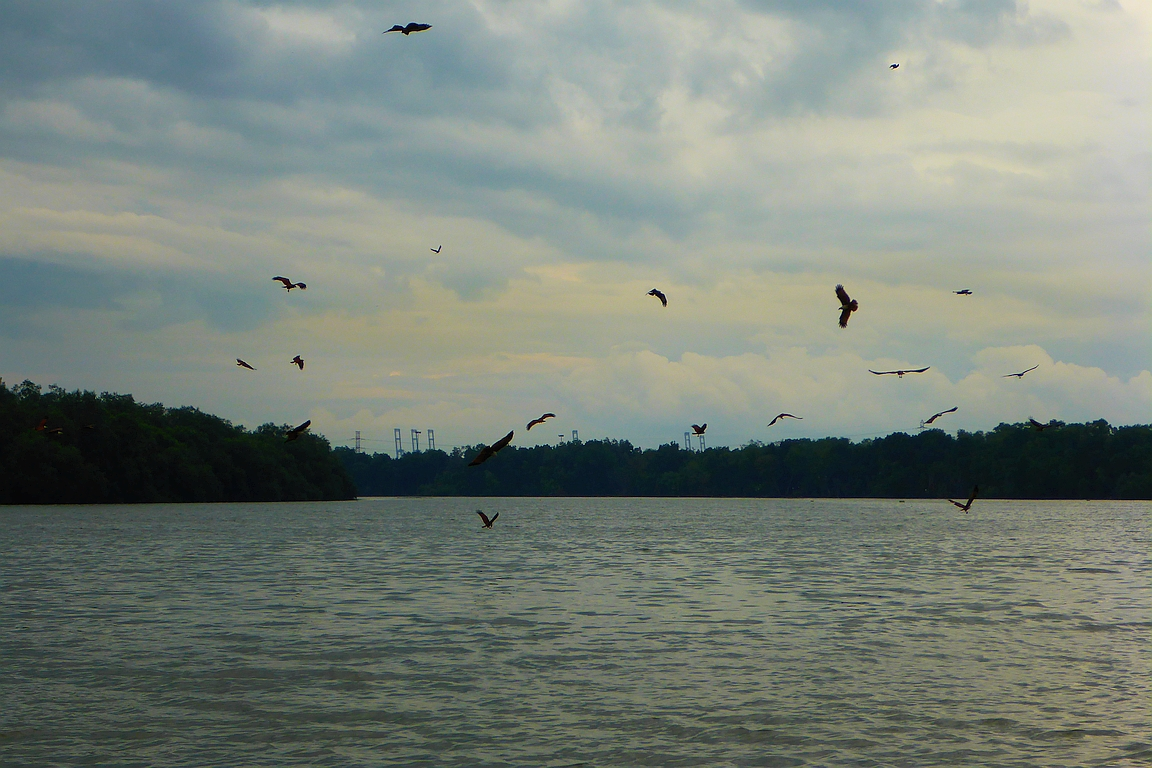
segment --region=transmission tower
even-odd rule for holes
[[[419,452],[419,435],[422,434],[421,431],[415,429],[411,429],[411,434],[412,452],[414,453]]]
[[[427,431],[427,436],[428,450],[432,451],[436,450],[435,445],[435,438],[433,429],[429,428]]]
[[[684,446],[686,451],[690,452],[693,450],[691,442],[690,433],[685,431],[684,436]]]
[[[705,437],[702,433],[698,436],[699,440],[699,450],[702,452],[706,450]]]
[[[355,430],[355,442],[354,453],[361,453],[361,434],[360,430]]]
[[[403,454],[401,431],[401,428],[394,428],[395,456],[398,460]]]
[[[578,431],[578,430],[573,429],[572,432],[571,437],[571,441],[574,442],[579,442]]]

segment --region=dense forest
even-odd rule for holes
[[[935,429],[912,435],[901,433],[855,443],[843,438],[808,439],[689,452],[672,443],[644,451],[625,441],[603,440],[519,449],[511,446],[477,468],[466,465],[478,449],[409,453],[396,460],[386,454],[365,455],[337,447],[361,495],[650,496],[966,498],[973,485],[978,483],[983,497],[1053,499],[1152,499],[1152,426],[1112,427],[1103,420],[1084,424],[1053,423],[1041,431],[1026,424],[1002,424],[990,432],[961,432],[954,437]]]
[[[0,504],[327,500],[354,498],[356,491],[349,475],[324,438],[306,433],[292,442],[285,441],[286,427],[267,424],[252,432],[194,408],[166,408],[159,404],[139,404],[129,395],[64,390],[53,385],[44,393],[39,385],[26,381],[10,389],[0,382]]]

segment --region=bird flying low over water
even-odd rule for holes
[[[297,355],[289,362],[298,366],[300,370],[303,370],[305,366],[304,360],[298,355]]]
[[[961,509],[967,513],[971,507],[973,502],[977,496],[978,492],[978,485],[974,485],[970,496],[967,501],[963,504],[957,501],[950,499],[948,499],[952,504]]]
[[[1011,377],[1022,378],[1029,372],[1039,367],[1039,365],[1037,364],[1023,371],[1016,373],[1012,373],[1002,376],[1002,378],[1007,378]]]
[[[967,296],[972,295],[972,290],[964,288],[966,289],[956,290],[958,291],[953,291],[954,294]]]
[[[255,371],[256,369],[245,361],[239,358],[236,358],[236,363],[237,367],[241,367],[246,369]]]
[[[286,435],[286,442],[293,441],[297,439],[310,427],[311,421],[307,419],[307,421],[288,431]]]
[[[889,65],[889,68],[893,70],[897,69],[900,65],[899,63],[893,63]]]
[[[509,444],[513,437],[515,431],[510,431],[507,435],[491,445],[484,446],[478,454],[473,459],[468,466],[476,466],[485,462]]]
[[[478,509],[476,512],[482,520],[483,528],[488,529],[493,529],[493,524],[499,516],[499,512],[495,513],[492,518],[488,518],[483,511]]]
[[[1029,424],[1036,430],[1041,432],[1051,427],[1052,425],[1051,423],[1047,424],[1043,424],[1039,422],[1033,418],[1029,418]]]
[[[667,299],[665,294],[659,290],[653,287],[646,295],[653,296],[657,298],[661,301],[663,307],[667,308]]]
[[[802,417],[795,416],[791,414],[787,413],[780,413],[772,419],[770,423],[766,426],[770,427],[774,425],[779,420],[783,418],[790,418],[800,420],[802,420]]]
[[[838,284],[835,289],[836,296],[841,301],[839,324],[840,328],[846,328],[851,313],[858,310],[859,306],[857,301],[850,298],[841,284]]]
[[[288,278],[281,276],[274,276],[272,280],[281,282],[286,290],[290,291],[294,288],[298,288],[305,291],[307,287],[305,283],[299,282],[294,283]]]
[[[410,35],[411,33],[424,31],[430,29],[433,25],[413,22],[411,22],[404,26],[396,25],[382,33],[385,34],[392,32],[400,32],[406,36]]]
[[[918,369],[883,371],[876,371],[868,369],[870,373],[880,376],[885,375],[896,375],[900,378],[907,374],[918,373],[922,373],[930,369],[930,365],[925,367],[920,369]]]
[[[529,431],[533,428],[532,427],[543,423],[546,419],[555,417],[554,413],[549,412],[544,414],[540,417],[532,420],[526,425],[526,430]]]
[[[707,422],[702,425],[695,424],[691,425],[692,430],[695,435],[703,435],[708,427]]]
[[[438,254],[440,253],[442,249],[442,245],[440,245],[434,249],[430,248],[430,250],[434,253]]]
[[[956,412],[958,409],[958,407],[952,407],[952,408],[936,413],[930,417],[926,420],[922,422],[922,425],[926,425],[931,424],[937,419],[941,417],[946,414]]]

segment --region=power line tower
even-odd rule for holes
[[[434,429],[429,428],[427,431],[427,436],[428,450],[432,451],[436,450],[435,443]]]
[[[412,452],[414,453],[419,452],[419,435],[422,434],[421,431],[415,429],[411,429],[411,434]]]
[[[703,433],[698,436],[699,442],[699,450],[702,452],[706,450],[705,437]]]
[[[403,454],[401,431],[401,428],[394,428],[395,456],[398,460]]]
[[[691,452],[693,450],[691,442],[690,433],[685,431],[684,436],[684,446],[686,451]]]
[[[360,430],[355,430],[354,447],[354,453],[362,453],[361,444],[361,434]]]
[[[571,441],[574,442],[579,442],[578,431],[578,430],[573,429],[572,432],[571,437]]]

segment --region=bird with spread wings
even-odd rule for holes
[[[802,420],[802,417],[795,416],[789,413],[780,413],[772,419],[770,423],[766,426],[770,427],[774,425],[778,421],[783,418],[790,418],[800,420]]]
[[[510,443],[514,435],[514,431],[510,431],[509,433],[495,443],[483,447],[477,455],[470,461],[468,466],[478,466],[491,458]]]
[[[851,299],[844,288],[842,284],[837,284],[835,288],[835,293],[837,297],[841,302],[839,324],[840,328],[846,328],[851,314],[859,309],[859,303],[855,300]]]
[[[703,435],[708,427],[707,423],[703,423],[705,424],[699,425],[695,424],[691,425],[692,430],[695,435]]]
[[[948,499],[952,504],[961,509],[967,513],[971,507],[978,493],[978,485],[975,485],[972,490],[971,494],[966,503],[961,503],[952,499]]]
[[[293,282],[288,278],[281,276],[274,276],[272,280],[281,282],[284,288],[288,291],[290,291],[295,288],[298,288],[302,290],[306,290],[307,286],[304,282]]]
[[[934,414],[920,424],[922,427],[932,423],[939,418],[946,414],[955,412],[958,410],[958,406]]]
[[[310,426],[311,422],[310,420],[306,420],[305,422],[289,430],[286,434],[286,442],[296,441]]]
[[[1015,377],[1021,380],[1026,374],[1039,367],[1039,363],[1035,365],[1018,373],[1012,373],[1002,376],[1002,378],[1006,378]]]
[[[930,369],[931,366],[927,366],[920,369],[910,369],[886,371],[875,371],[871,369],[868,369],[870,373],[880,376],[887,375],[896,375],[900,378],[907,374],[922,373]]]
[[[666,308],[668,303],[666,295],[661,291],[655,288],[653,288],[645,295],[657,297],[661,302],[662,306]]]
[[[397,24],[382,34],[393,32],[399,32],[405,36],[407,36],[415,32],[420,32],[430,29],[433,25],[421,23],[411,22],[403,26]]]
[[[556,414],[549,412],[544,414],[540,417],[532,420],[526,425],[526,431],[530,431],[535,426],[544,423],[547,418],[555,418]]]
[[[305,363],[301,356],[297,355],[290,361],[290,363],[298,366],[300,370],[304,370]]]
[[[236,363],[237,367],[255,371],[256,369],[248,363],[240,358],[236,358]]]
[[[478,509],[476,512],[482,520],[483,528],[486,529],[493,529],[493,524],[499,516],[499,512],[495,513],[492,518],[488,518],[483,511]]]

